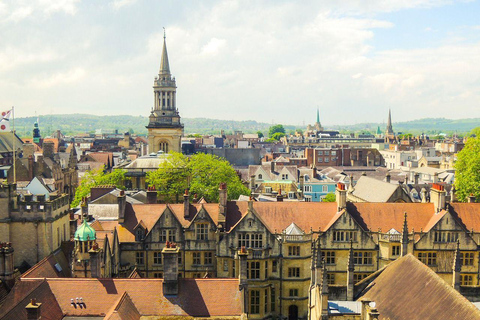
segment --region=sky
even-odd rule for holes
[[[318,107],[323,126],[386,121],[390,107],[394,122],[431,117],[441,117],[453,119],[480,117],[480,1],[417,0],[344,0],[340,1],[232,0],[221,1],[131,0],[94,1],[66,0],[0,0],[0,106],[2,110],[15,106],[16,117],[37,115],[82,113],[102,115],[148,115],[153,105],[153,79],[158,74],[165,27],[171,72],[177,81],[177,106],[182,117],[193,118],[201,117],[232,120],[256,120],[260,122],[302,125],[314,123]]]

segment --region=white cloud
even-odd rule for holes
[[[117,10],[124,7],[129,6],[137,2],[137,0],[116,0],[111,3],[116,10],[117,8]]]
[[[85,70],[81,68],[76,68],[65,72],[57,73],[49,75],[45,77],[37,77],[30,80],[29,84],[35,87],[43,88],[62,87],[62,86],[77,82],[85,78],[86,74]]]

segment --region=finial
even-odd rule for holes
[[[166,38],[166,32],[165,27],[163,27],[164,33],[164,41]]]

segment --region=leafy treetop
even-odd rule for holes
[[[166,202],[178,202],[185,189],[189,188],[190,195],[197,194],[198,197],[204,197],[207,202],[218,202],[219,191],[218,191],[220,183],[227,182],[228,192],[228,199],[236,199],[241,195],[249,195],[249,189],[243,185],[237,173],[227,160],[213,155],[200,153],[194,155],[189,158],[179,153],[174,152],[169,154],[168,161],[163,162],[160,166],[158,170],[149,172],[147,174],[146,182],[150,185],[154,185],[160,196]]]

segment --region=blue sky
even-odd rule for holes
[[[172,73],[177,78],[178,106],[181,116],[261,121],[290,124],[307,124],[314,121],[317,106],[324,125],[385,121],[390,107],[394,122],[429,117],[463,118],[480,116],[480,6],[479,1],[415,0],[273,1],[238,0],[218,1],[154,1],[130,0],[94,1],[66,0],[0,0],[0,109],[16,105],[17,116],[57,113],[75,113],[148,115],[153,103],[152,85],[160,63],[163,27],[167,28],[167,43]]]

